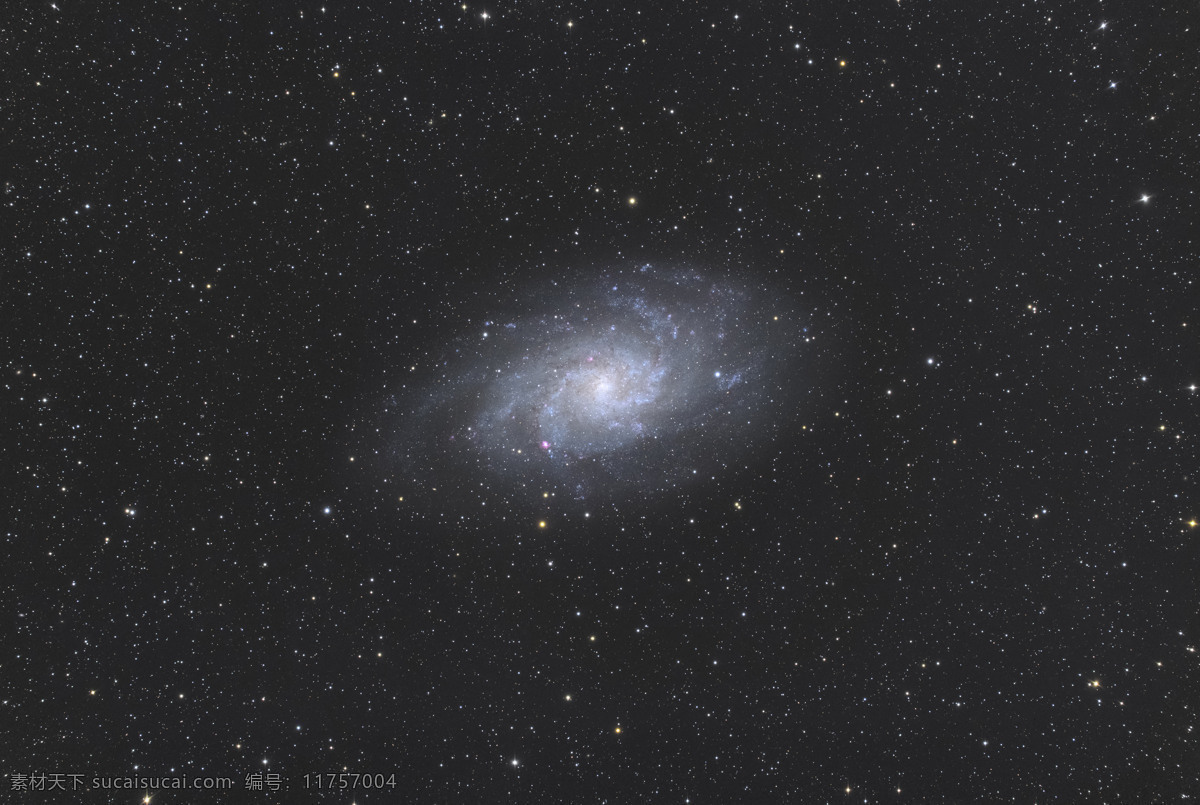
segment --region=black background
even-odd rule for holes
[[[281,773],[290,794],[232,792],[217,801],[656,802],[1155,802],[1200,795],[1197,439],[1197,20],[1188,3],[747,3],[740,6],[450,3],[146,4],[40,2],[4,20],[4,362],[6,607],[13,630],[3,641],[0,760],[4,773],[135,775]],[[814,336],[791,378],[797,407],[753,452],[676,494],[606,500],[584,521],[543,490],[498,494],[473,474],[451,493],[397,471],[389,399],[436,385],[445,346],[544,286],[649,262],[725,274],[777,295]],[[398,788],[386,794],[299,792],[305,772],[394,772]],[[94,794],[95,801],[140,802],[140,792]],[[66,795],[29,792],[14,801],[66,801]],[[156,803],[205,801],[164,790]]]

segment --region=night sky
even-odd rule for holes
[[[1186,2],[876,2],[641,5],[447,2],[172,5],[41,0],[3,22],[3,209],[4,573],[0,681],[0,799],[17,802],[157,802],[1152,803],[1200,798],[1200,314],[1200,111],[1200,21]],[[162,790],[18,791],[15,775],[228,776],[236,789],[220,795]],[[384,790],[316,790],[306,773],[385,774]],[[245,791],[253,773],[279,775],[280,790]]]

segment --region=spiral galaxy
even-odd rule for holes
[[[561,484],[578,498],[617,493],[635,486],[647,492],[677,487],[694,477],[709,477],[761,442],[776,420],[769,414],[783,398],[799,339],[780,322],[780,297],[693,271],[663,270],[647,267],[607,272],[588,282],[556,283],[525,301],[507,305],[510,316],[495,313],[476,330],[453,341],[434,373],[394,399],[399,421],[396,452],[406,472],[465,483],[477,476],[490,482]]]

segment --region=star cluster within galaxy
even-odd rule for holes
[[[547,483],[561,486],[578,499],[677,487],[749,451],[788,414],[781,405],[798,383],[796,358],[808,328],[780,312],[789,311],[781,298],[694,271],[660,270],[648,264],[637,269],[605,271],[585,281],[534,289],[536,313],[485,320],[482,331],[454,339],[437,375],[416,382],[394,402],[395,423],[388,426],[404,472],[484,475],[488,483]],[[522,312],[528,307],[515,301],[509,306]]]

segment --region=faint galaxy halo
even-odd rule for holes
[[[660,493],[712,478],[766,443],[787,418],[804,344],[812,338],[782,293],[699,270],[637,265],[554,282],[534,283],[519,300],[494,304],[485,318],[444,344],[434,367],[390,398],[389,450],[401,474],[447,485],[472,484],[554,487],[577,499],[630,496],[632,490]]]

